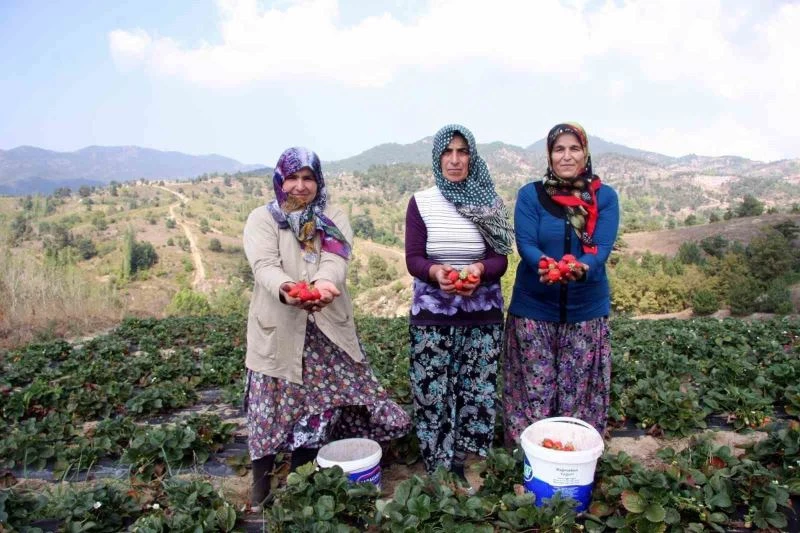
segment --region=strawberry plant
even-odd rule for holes
[[[558,493],[546,501],[543,506],[534,506],[535,496],[529,492],[518,496],[512,492],[504,495],[501,500],[495,523],[501,530],[518,531],[550,531],[554,532],[567,531],[572,531],[577,529],[575,506],[575,500],[565,499]]]
[[[492,533],[493,529],[488,523],[492,515],[492,505],[481,498],[467,495],[454,474],[446,472],[441,468],[431,476],[423,478],[415,475],[398,485],[391,500],[379,500],[376,505],[379,514],[378,519],[382,530],[394,532],[427,531],[467,531]]]
[[[372,521],[375,510],[375,500],[378,495],[378,488],[370,483],[352,484],[339,466],[318,470],[312,463],[301,466],[287,477],[286,486],[279,489],[274,493],[274,499],[264,514],[269,531],[313,532],[318,531],[356,532],[364,530]]]
[[[148,506],[152,510],[143,515],[130,526],[130,531],[153,533],[165,531],[208,532],[233,531],[238,519],[237,511],[209,482],[196,480],[191,481],[173,478],[163,482],[163,491],[156,497],[156,502]]]
[[[483,498],[499,500],[504,494],[513,493],[515,485],[520,483],[520,473],[522,469],[524,453],[521,448],[514,449],[513,455],[503,448],[494,448],[489,450],[486,460],[480,464],[479,471],[483,482],[476,495]]]
[[[10,489],[0,489],[0,527],[4,528],[7,527],[9,531],[25,531],[37,520],[41,519],[43,510],[47,504],[47,500],[44,494],[12,488]]]
[[[93,531],[120,531],[135,520],[141,512],[138,503],[121,490],[113,485],[103,484],[82,490],[73,490],[68,488],[51,498],[51,508],[47,514],[49,518],[55,518],[63,521],[64,530],[72,532]]]
[[[122,458],[122,462],[130,465],[131,475],[145,480],[170,474],[175,469],[192,464],[202,464],[206,462],[211,453],[220,449],[222,444],[232,440],[234,425],[230,423],[222,423],[217,415],[194,415],[181,422],[148,428],[143,427],[137,428]]]
[[[193,388],[186,384],[182,383],[169,382],[158,383],[152,386],[142,389],[126,402],[125,408],[128,413],[133,413],[139,415],[144,415],[157,413],[177,408],[185,407],[193,404],[197,399],[197,395]]]

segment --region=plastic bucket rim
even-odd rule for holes
[[[592,426],[583,420],[571,417],[553,417],[537,421],[527,427],[520,435],[520,443],[526,456],[534,457],[554,463],[571,464],[582,464],[596,461],[604,453],[605,443],[599,432]],[[587,430],[591,430],[600,441],[597,445],[588,449],[571,451],[553,450],[542,447],[526,436],[537,428],[550,423],[570,423]]]
[[[382,453],[382,449],[379,443],[371,439],[363,438],[351,438],[347,439],[340,439],[329,443],[322,447],[317,454],[317,464],[322,468],[330,468],[334,466],[339,466],[346,473],[358,472],[365,469],[372,468],[380,464]],[[370,455],[354,460],[343,461],[326,458],[323,453],[326,447],[333,445],[343,446],[352,441],[366,442],[371,448],[374,443],[375,450]]]

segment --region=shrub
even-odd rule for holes
[[[711,314],[715,312],[719,309],[719,298],[712,290],[702,289],[692,295],[692,302],[693,314],[702,316]]]
[[[142,241],[140,242],[133,242],[131,250],[131,255],[130,270],[132,274],[142,270],[146,270],[158,262],[158,256],[153,246],[150,242]]]
[[[209,302],[205,295],[194,291],[190,289],[180,289],[175,295],[170,303],[167,307],[166,311],[168,315],[190,315],[199,316],[208,315],[211,310]]]
[[[213,237],[210,241],[209,246],[209,250],[213,252],[222,252],[223,248],[219,239]]]
[[[756,301],[761,291],[757,281],[749,277],[742,276],[731,280],[728,296],[728,301],[730,308],[732,314],[740,316],[750,314],[757,310],[757,306]]]

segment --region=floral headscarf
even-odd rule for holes
[[[351,246],[331,219],[323,214],[327,201],[327,192],[318,156],[312,151],[302,147],[293,147],[284,151],[277,162],[273,178],[273,184],[276,198],[266,206],[281,229],[291,229],[301,246],[304,260],[315,264],[319,255],[314,246],[314,238],[317,231],[321,232],[322,250],[334,253],[349,260],[351,250]],[[317,194],[311,203],[295,210],[291,204],[289,195],[283,191],[283,183],[285,178],[307,166],[314,174],[317,185]]]
[[[478,154],[477,147],[473,134],[463,126],[455,124],[443,126],[434,136],[432,154],[435,182],[444,197],[455,206],[460,214],[475,224],[482,235],[493,249],[499,254],[508,255],[512,252],[513,232],[505,205],[497,194],[486,164]],[[444,177],[441,164],[441,156],[455,134],[461,135],[467,142],[470,154],[468,175],[465,180],[458,182],[451,182]]]
[[[587,135],[583,127],[576,123],[562,123],[553,127],[547,135],[547,153],[548,167],[543,180],[545,191],[554,201],[566,209],[568,218],[581,242],[584,253],[597,254],[597,247],[592,239],[597,221],[597,209],[596,192],[601,184],[600,178],[593,173]],[[575,178],[561,178],[554,171],[551,158],[552,149],[559,136],[567,133],[575,135],[583,148],[585,156],[582,168]]]

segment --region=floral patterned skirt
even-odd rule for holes
[[[248,444],[251,459],[255,460],[267,455],[294,450],[301,447],[317,448],[332,440],[343,438],[359,437],[382,441],[400,437],[409,432],[411,422],[408,414],[389,397],[374,375],[368,363],[355,361],[325,336],[310,320],[307,325],[303,363],[303,383],[299,384],[248,370],[244,400],[249,434]]]
[[[437,467],[451,468],[455,451],[471,452],[486,456],[493,442],[496,413],[496,384],[498,360],[501,349],[502,324],[475,326],[410,326],[411,348],[410,374],[417,434],[425,467],[428,473],[433,473]]]
[[[607,318],[603,317],[579,323],[567,324],[534,320],[509,314],[506,322],[504,362],[503,366],[504,386],[503,407],[506,445],[512,446],[518,443],[522,431],[533,422],[549,417],[569,416],[581,419],[594,426],[602,435],[606,427],[611,387],[611,357],[610,334]]]

